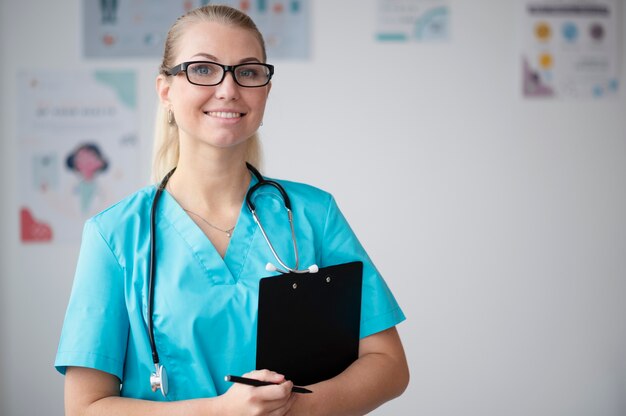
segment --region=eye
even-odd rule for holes
[[[248,65],[250,66],[240,67],[237,71],[237,77],[240,79],[255,79],[259,78],[262,74],[261,67],[260,67],[256,65]]]
[[[216,66],[208,63],[199,63],[191,65],[186,69],[191,75],[201,77],[209,77],[215,75],[216,71]]]

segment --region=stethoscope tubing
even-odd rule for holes
[[[295,236],[295,232],[293,222],[293,217],[292,213],[290,209],[286,208],[288,215],[288,219],[290,226],[295,257],[295,264],[294,268],[291,268],[284,263],[274,248],[273,245],[267,235],[262,224],[255,211],[251,211],[254,220],[258,226],[268,246],[274,257],[283,268],[288,271],[294,273],[308,273],[310,270],[298,270],[299,262],[299,257],[297,245]]]
[[[156,209],[158,201],[166,185],[176,168],[174,168],[169,172],[167,173],[160,183],[156,191],[152,204],[150,214],[150,251],[148,287],[148,294],[147,317],[149,340],[151,347],[152,356],[154,364],[158,365],[160,362],[154,338],[154,332],[152,315],[154,302],[154,281],[156,258],[156,240],[155,235],[156,213]]]
[[[248,190],[245,198],[247,206],[253,217],[274,257],[285,270],[273,269],[283,273],[308,273],[317,271],[317,265],[312,265],[309,269],[299,270],[299,258],[290,200],[284,188],[276,181],[265,179],[255,167],[246,162],[247,167],[257,179],[257,183]],[[269,238],[256,212],[256,207],[252,198],[254,193],[263,186],[270,186],[276,189],[281,194],[288,217],[293,245],[295,260],[294,268],[288,267],[279,256]],[[151,373],[150,381],[153,392],[159,388],[165,398],[168,392],[168,382],[165,367],[161,365],[154,336],[154,326],[153,317],[156,262],[156,208],[162,193],[176,168],[168,172],[157,187],[152,203],[150,213],[150,250],[148,278],[147,326],[152,357],[156,372]]]
[[[286,271],[294,273],[308,273],[309,269],[303,270],[299,270],[299,255],[296,240],[290,199],[283,187],[276,181],[265,179],[255,167],[246,162],[247,167],[259,181],[246,193],[246,203],[248,208],[251,213],[275,259]],[[256,208],[252,197],[256,191],[264,186],[270,186],[274,188],[281,194],[288,217],[294,252],[295,264],[292,269],[281,259],[270,240],[256,212]]]

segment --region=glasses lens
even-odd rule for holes
[[[192,63],[187,67],[186,71],[188,79],[191,83],[208,86],[220,83],[223,77],[223,68],[215,64],[207,62]]]
[[[262,64],[244,64],[237,67],[234,72],[236,80],[240,85],[248,87],[256,87],[266,85],[270,79],[270,73],[269,68]]]

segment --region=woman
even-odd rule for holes
[[[267,65],[263,38],[248,16],[225,6],[206,6],[182,16],[169,31],[157,87],[161,104],[155,164],[158,179],[171,172],[155,211],[155,259],[154,310],[147,313],[147,272],[150,261],[150,212],[156,191],[154,185],[141,190],[86,222],[76,275],[55,364],[58,370],[66,375],[66,411],[68,415],[299,415],[364,414],[401,393],[408,383],[407,363],[395,325],[405,317],[329,194],[306,185],[280,180],[291,200],[301,264],[324,266],[358,260],[364,262],[361,331],[358,359],[337,377],[309,386],[314,394],[291,393],[293,383],[271,369],[255,370],[255,338],[259,279],[269,274],[263,268],[272,255],[243,201],[249,188],[257,182],[244,163],[258,163],[257,130],[261,124],[274,67]],[[269,190],[256,195],[255,204],[271,240],[283,259],[294,258],[291,236],[282,212],[282,200]],[[150,356],[149,315],[152,319],[155,345],[170,377],[168,397],[152,391],[147,377],[155,368]],[[263,388],[225,382],[223,377],[231,373],[274,383]]]

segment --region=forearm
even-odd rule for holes
[[[66,416],[179,416],[200,416],[246,414],[254,414],[263,415],[267,414],[284,415],[291,407],[295,398],[291,392],[293,384],[285,380],[283,375],[265,370],[246,373],[248,377],[271,382],[271,386],[255,387],[240,385],[234,385],[225,393],[217,397],[169,402],[158,402],[120,397],[119,392],[120,381],[113,375],[89,368],[68,367],[66,374],[65,392]]]
[[[327,416],[340,415],[345,416],[366,414],[386,402],[400,395],[406,388],[409,378],[408,366],[395,328],[381,336],[393,340],[393,348],[380,351],[370,351],[363,354],[349,367],[339,375],[331,379],[311,386],[312,394],[299,395],[289,415],[322,415]]]
[[[166,416],[217,415],[221,414],[218,408],[220,403],[213,399],[201,399],[170,402],[159,402],[126,398],[122,397],[107,397],[98,400],[84,407],[83,410],[71,412],[67,408],[66,415],[71,416],[141,416],[145,415],[156,416]]]

